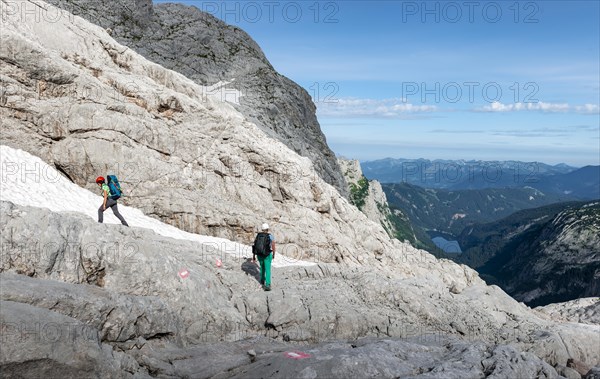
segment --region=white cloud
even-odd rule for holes
[[[326,102],[317,103],[318,115],[322,117],[370,117],[393,118],[404,118],[407,114],[428,113],[439,111],[436,106],[426,105],[415,105],[398,98],[386,99],[343,98]]]
[[[529,111],[554,112],[572,112],[586,114],[596,114],[600,112],[599,106],[594,104],[587,104],[580,106],[572,106],[566,103],[547,103],[543,102],[531,103],[521,103],[505,104],[498,102],[494,102],[489,105],[476,109],[476,111],[493,112],[506,112]]]
[[[578,113],[591,114],[596,114],[600,113],[600,106],[596,104],[587,104],[580,106],[576,106],[575,109]]]

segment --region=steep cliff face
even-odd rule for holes
[[[363,174],[358,160],[347,160],[342,158],[338,158],[338,162],[341,168],[349,187],[350,197],[351,202],[355,205],[372,220],[381,224],[393,236],[393,228],[388,218],[390,213],[386,198],[379,183],[375,181],[368,181]]]
[[[291,149],[301,155],[310,158],[319,174],[325,181],[338,189],[343,196],[347,196],[346,186],[335,157],[327,144],[316,117],[316,107],[307,92],[295,83],[275,71],[259,47],[246,32],[236,27],[230,26],[197,8],[180,4],[153,4],[151,0],[122,1],[118,0],[99,1],[93,0],[49,0],[50,3],[69,11],[109,30],[115,40],[164,67],[180,73],[206,87],[205,95],[211,94],[230,102],[247,118],[272,137],[282,142]]]
[[[349,197],[350,201],[362,211],[369,219],[378,223],[383,227],[391,238],[396,238],[402,241],[407,241],[414,245],[416,241],[415,233],[408,219],[400,209],[390,209],[386,195],[383,190],[381,184],[375,180],[368,181],[363,174],[360,164],[358,160],[350,160],[343,158],[338,158],[338,162],[341,168],[348,185]]]
[[[190,232],[218,236],[248,242],[252,239],[257,225],[267,220],[279,236],[281,248],[296,256],[316,256],[325,261],[356,261],[358,256],[382,258],[385,250],[393,246],[382,228],[370,222],[343,198],[336,189],[324,182],[312,161],[299,155],[282,143],[271,138],[229,104],[216,97],[206,95],[206,88],[177,73],[150,62],[112,39],[104,29],[68,14],[49,23],[48,18],[23,17],[17,12],[7,19],[0,31],[1,87],[0,110],[3,126],[0,132],[2,143],[33,153],[51,164],[78,185],[96,189],[93,181],[96,176],[113,173],[119,176],[126,194],[124,201],[161,220]],[[39,9],[55,9],[44,3],[39,3]],[[18,3],[36,7],[33,2],[23,1]]]
[[[480,272],[491,276],[509,293],[517,299],[532,305],[541,305],[580,298],[600,295],[600,203],[592,202],[562,211],[546,221],[530,220],[513,226],[503,245],[487,263],[480,268]]]

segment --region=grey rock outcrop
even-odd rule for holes
[[[359,160],[350,160],[343,158],[338,158],[338,162],[348,184],[348,188],[350,201],[360,209],[369,219],[382,225],[391,238],[397,238],[403,241],[407,241],[414,244],[417,240],[409,220],[399,209],[390,209],[385,193],[380,183],[375,180],[368,180],[363,174]]]
[[[97,286],[85,284],[75,286],[62,282],[31,277],[7,273],[0,274],[2,287],[0,298],[3,301],[28,304],[35,307],[47,309],[75,319],[85,324],[97,333],[100,341],[113,343],[128,342],[137,338],[148,339],[167,336],[177,336],[181,324],[177,315],[172,312],[160,298],[151,296],[122,295],[116,292],[107,291]]]
[[[349,187],[350,197],[351,201],[371,220],[381,224],[390,234],[392,238],[395,230],[389,219],[390,212],[386,197],[379,182],[375,181],[368,181],[363,174],[358,160],[349,160],[338,157],[338,162]]]
[[[0,64],[0,115],[3,121],[0,137],[3,144],[30,152],[52,165],[78,185],[97,190],[91,180],[100,174],[114,173],[119,176],[126,195],[123,201],[140,209],[145,213],[189,232],[222,237],[248,243],[252,240],[256,226],[267,220],[281,237],[279,246],[290,254],[328,261],[355,261],[360,255],[382,257],[385,246],[392,246],[384,230],[372,225],[341,196],[337,190],[323,181],[310,160],[298,155],[282,143],[272,139],[228,104],[205,94],[205,88],[179,74],[146,60],[136,53],[117,43],[102,29],[80,18],[68,15],[50,23],[47,18],[20,18],[20,13],[9,16],[1,29]],[[50,4],[35,3],[46,12],[58,12]],[[30,0],[18,3],[36,7]],[[306,232],[310,230],[321,230],[318,234]]]
[[[361,339],[365,337],[401,339],[423,336],[435,337],[441,342],[451,337],[463,340],[475,350],[452,348],[440,342],[437,348],[424,348],[403,343],[390,349],[407,349],[406,356],[416,358],[411,365],[395,367],[436,376],[443,372],[474,370],[470,365],[442,363],[452,356],[467,362],[480,354],[487,363],[475,369],[490,373],[523,369],[548,370],[534,356],[553,366],[566,366],[570,358],[592,366],[600,363],[600,352],[596,349],[600,327],[581,324],[563,324],[537,316],[528,308],[516,302],[496,287],[488,287],[468,268],[418,255],[404,254],[405,264],[379,268],[320,263],[315,266],[293,266],[277,268],[274,272],[275,291],[262,292],[255,277],[256,268],[242,256],[193,242],[166,238],[147,230],[99,224],[80,214],[51,212],[42,208],[21,207],[3,201],[0,205],[1,281],[1,301],[21,303],[68,317],[95,330],[103,344],[128,356],[117,356],[116,368],[127,366],[130,373],[160,372],[176,376],[199,371],[218,358],[208,353],[222,351],[200,346],[221,341],[237,341],[260,336],[269,337],[289,351],[295,343],[310,346],[324,341]],[[256,346],[246,345],[233,362],[215,364],[214,369],[242,374],[231,369],[246,365],[266,369],[263,353]],[[385,357],[390,367],[398,364],[391,353],[375,349]],[[327,372],[331,367],[325,362],[314,367],[320,372]],[[186,279],[177,274],[184,267],[191,273]],[[247,352],[254,347],[257,354],[254,364]],[[364,358],[376,353],[369,348],[358,355]],[[36,348],[23,339],[21,348]],[[347,356],[346,347],[333,355]],[[224,264],[218,268],[214,262],[218,256]],[[423,356],[415,357],[410,350],[422,351]],[[444,281],[454,282],[451,292]],[[11,355],[5,362],[21,359]],[[199,362],[189,357],[204,356]],[[509,349],[500,346],[507,344],[515,345]],[[122,248],[115,248],[116,240]],[[136,254],[122,254],[123,250]]]
[[[562,321],[583,323],[595,325],[600,325],[600,298],[595,297],[593,298],[584,298],[573,300],[568,302],[551,304],[546,306],[536,307],[534,310],[546,315],[557,321]]]
[[[290,352],[290,346],[282,345],[267,351],[259,353],[255,362],[243,364],[215,377],[220,378],[236,378],[259,377],[286,378],[292,377],[305,378],[370,378],[374,377],[391,378],[468,378],[479,377],[502,378],[531,378],[535,377],[558,378],[556,370],[530,353],[523,353],[510,346],[491,347],[481,343],[469,343],[453,338],[424,336],[402,340],[392,339],[373,340],[365,339],[352,342],[339,342],[307,347],[300,346]],[[239,348],[236,355],[243,359],[243,350]]]
[[[308,93],[297,84],[276,72],[254,40],[243,30],[227,24],[198,8],[181,4],[153,4],[151,0],[124,1],[120,0],[97,1],[93,0],[50,0],[48,2],[110,30],[113,38],[148,59],[166,68],[180,73],[206,87],[206,94],[213,93],[225,101],[231,101],[238,110],[270,136],[282,142],[298,154],[310,158],[319,174],[324,180],[338,189],[342,195],[347,196],[346,186],[334,155],[328,146],[315,115],[316,107]]]
[[[600,379],[600,366],[596,366],[596,367],[591,368],[589,372],[586,374],[584,378],[587,379]]]
[[[75,319],[56,312],[22,303],[7,301],[0,301],[0,321],[2,328],[2,347],[0,355],[0,367],[3,377],[53,377],[76,378],[86,377],[109,378],[131,378],[132,374],[139,371],[139,366],[132,357],[121,352],[113,350],[111,346],[102,343],[97,330]]]

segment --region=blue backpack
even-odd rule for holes
[[[109,197],[114,200],[116,200],[120,198],[120,197],[124,195],[121,189],[118,179],[116,175],[108,175],[107,178],[107,184],[110,190],[110,195]]]

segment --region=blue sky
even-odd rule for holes
[[[597,1],[241,1],[179,1],[195,6],[245,30],[257,41],[276,70],[303,86],[311,95],[318,108],[318,118],[329,144],[336,154],[363,160],[389,157],[542,161],[548,163],[566,163],[578,166],[600,163],[600,7]]]

